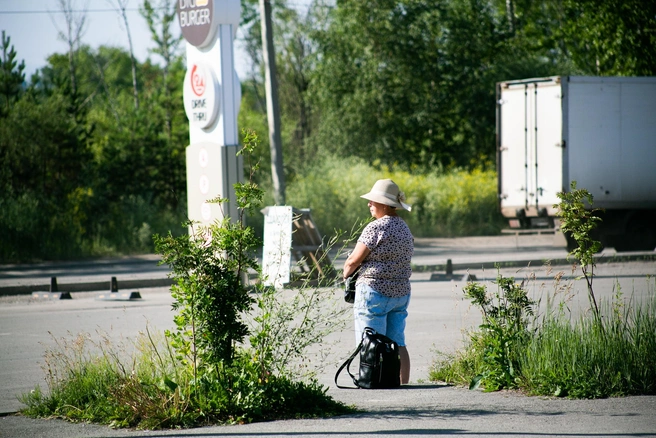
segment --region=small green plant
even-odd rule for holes
[[[252,175],[258,168],[251,165],[251,177],[248,183],[235,183],[236,201],[240,216],[236,218],[225,217],[206,228],[188,224],[193,233],[175,237],[171,234],[165,237],[154,236],[156,249],[162,256],[162,262],[170,266],[175,282],[172,288],[173,309],[179,311],[174,319],[176,330],[166,332],[179,360],[190,366],[195,382],[199,382],[200,372],[218,373],[222,366],[230,366],[233,359],[233,348],[236,343],[241,343],[249,332],[242,316],[254,304],[241,278],[250,268],[257,272],[259,268],[253,252],[260,242],[251,229],[244,224],[243,215],[254,208],[262,198],[262,192],[252,181]],[[253,133],[245,133],[243,153],[250,154],[256,146],[258,140]],[[228,200],[217,198],[214,202],[223,203]]]
[[[480,332],[474,336],[475,344],[481,345],[483,349],[482,358],[482,370],[471,380],[470,389],[478,388],[481,384],[489,391],[516,387],[519,374],[517,354],[522,344],[528,337],[528,317],[533,315],[533,301],[529,299],[522,283],[517,285],[513,278],[508,278],[498,275],[496,282],[498,287],[496,293],[491,296],[487,293],[485,286],[472,282],[468,283],[464,290],[465,296],[481,309],[483,316],[483,322],[480,326]]]
[[[591,206],[593,202],[593,197],[586,189],[577,189],[577,181],[571,181],[571,192],[561,192],[557,194],[561,202],[554,205],[561,219],[561,230],[577,243],[568,255],[575,257],[580,264],[582,273],[587,285],[588,296],[596,319],[601,323],[599,309],[593,288],[593,283],[595,263],[594,255],[601,249],[601,243],[592,239],[591,234],[601,220],[595,213],[596,210],[587,209],[584,200]]]

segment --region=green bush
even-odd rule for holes
[[[465,296],[481,309],[483,320],[478,331],[469,332],[469,342],[464,353],[444,357],[433,365],[430,377],[437,380],[457,381],[459,384],[468,381],[471,389],[478,388],[481,384],[488,392],[506,388],[516,388],[521,374],[519,355],[523,345],[531,335],[529,328],[530,318],[533,314],[534,302],[528,298],[527,293],[522,284],[516,284],[514,278],[508,278],[498,275],[496,280],[497,290],[494,294],[488,294],[486,287],[471,281],[463,290]]]

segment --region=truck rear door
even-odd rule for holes
[[[502,213],[505,217],[512,218],[524,215],[529,218],[544,215],[553,215],[553,204],[558,203],[557,193],[563,190],[562,184],[563,176],[562,110],[560,81],[558,77],[499,83],[498,119],[499,153],[498,158],[499,196]]]

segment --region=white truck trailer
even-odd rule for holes
[[[554,204],[558,203],[557,193],[570,191],[571,181],[576,181],[577,187],[588,190],[594,197],[593,208],[604,209],[598,214],[602,219],[593,238],[619,251],[655,250],[656,244],[656,77],[609,77],[558,76],[501,82],[497,84],[497,155],[498,193],[501,212],[509,221],[509,227],[519,229],[552,228],[557,231],[559,225]],[[568,238],[568,247],[572,248],[573,242]]]

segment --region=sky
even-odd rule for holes
[[[67,53],[67,44],[58,37],[59,30],[65,30],[65,20],[60,10],[58,0],[0,0],[0,31],[4,30],[11,39],[11,43],[16,51],[18,60],[25,60],[25,76],[27,81],[36,70],[46,65],[48,56],[54,53]],[[82,43],[95,48],[104,45],[119,47],[128,50],[129,46],[127,34],[121,17],[112,5],[117,3],[106,0],[72,0],[75,10],[86,11],[86,30],[82,37]],[[137,60],[143,62],[150,56],[153,61],[159,63],[159,57],[148,53],[148,48],[154,48],[146,22],[139,14],[138,9],[143,0],[128,0],[127,13],[130,32]],[[244,79],[248,70],[248,61],[237,40],[235,44],[235,68],[240,78]],[[176,20],[174,27],[175,32],[179,33],[179,27]]]

